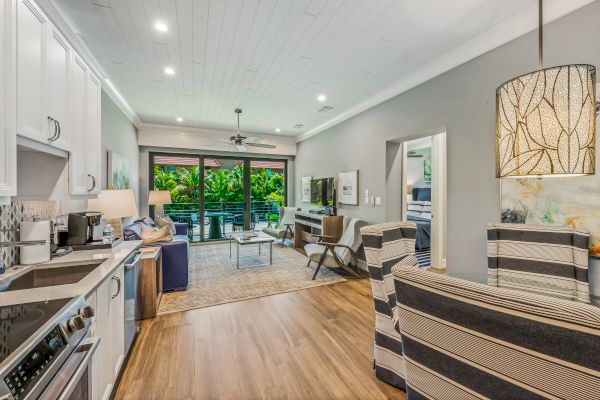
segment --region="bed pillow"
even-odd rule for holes
[[[152,228],[145,225],[141,225],[141,234],[140,236],[144,243],[144,244],[148,244],[160,242],[167,242],[172,241],[173,236],[167,224],[161,228]]]

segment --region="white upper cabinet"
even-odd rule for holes
[[[86,103],[85,126],[85,147],[84,151],[85,157],[85,169],[89,182],[88,194],[99,194],[101,187],[101,83],[98,77],[90,72],[87,79],[86,86]]]
[[[16,71],[17,79],[17,134],[42,142],[47,142],[49,131],[54,132],[54,123],[48,119],[45,112],[46,100],[46,65],[47,61],[46,52],[47,42],[46,30],[48,26],[48,20],[34,3],[29,0],[17,0],[16,29],[17,57]]]
[[[74,54],[72,58],[71,69],[69,99],[71,103],[70,136],[71,152],[69,158],[69,164],[70,172],[69,177],[71,195],[91,195],[100,193],[101,183],[101,103],[101,86],[100,81],[79,56]]]
[[[68,151],[70,146],[69,109],[68,87],[72,53],[71,46],[62,36],[32,0],[17,0],[16,36],[17,44],[17,134]]]
[[[53,134],[48,140],[58,147],[68,150],[70,137],[69,122],[69,106],[68,91],[71,56],[71,48],[55,27],[49,26],[47,47],[48,51],[47,68],[47,111],[48,117],[54,120],[55,129],[48,132],[49,136]]]
[[[15,105],[13,101],[16,87],[13,77],[15,53],[15,48],[13,39],[11,35],[7,34],[10,30],[9,27],[12,23],[11,17],[14,5],[13,1],[4,1],[0,3],[0,197],[12,196],[16,195],[17,182],[16,167],[16,130]]]
[[[70,193],[76,195],[87,194],[91,184],[87,175],[85,163],[86,101],[86,85],[89,70],[85,63],[75,54],[72,59],[69,97],[71,101],[70,137],[71,151],[69,158],[69,173]]]
[[[3,8],[2,20],[8,24],[1,32],[3,42],[13,41],[13,57],[2,55],[2,78],[12,83],[12,91],[5,88],[5,80],[0,81],[2,92],[0,118],[0,155],[10,152],[13,158],[5,158],[7,163],[16,158],[16,136],[22,137],[69,152],[69,191],[71,195],[97,195],[101,190],[101,82],[82,57],[75,52],[73,47],[46,16],[33,0],[0,0]],[[16,163],[6,168],[0,160],[0,196],[15,195],[16,184],[9,182],[16,173]],[[8,52],[11,48],[7,43],[2,46],[1,52]],[[15,115],[11,129],[10,122],[5,121],[7,116]]]

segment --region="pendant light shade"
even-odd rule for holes
[[[595,66],[581,64],[546,68],[520,76],[501,85],[496,92],[496,177],[544,176],[553,175],[589,175],[595,173]]]

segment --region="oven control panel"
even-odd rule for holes
[[[18,400],[26,395],[28,390],[35,382],[38,376],[42,375],[51,362],[67,345],[67,343],[58,324],[50,332],[41,342],[36,345],[34,349],[27,354],[18,365],[13,368],[3,379],[14,398]]]

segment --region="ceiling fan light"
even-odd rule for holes
[[[501,85],[496,91],[496,177],[502,177],[593,175],[595,171],[595,101],[596,67],[585,64],[576,64],[546,68],[520,76]]]

